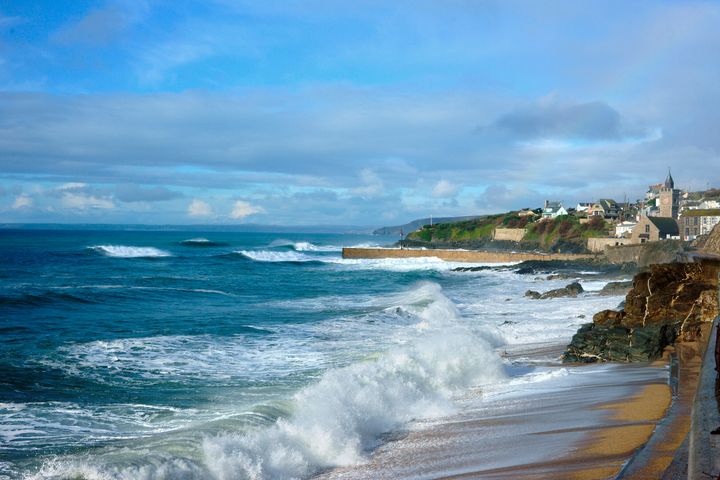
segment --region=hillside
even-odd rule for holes
[[[551,252],[586,252],[586,238],[607,236],[608,227],[602,219],[596,218],[582,225],[578,218],[573,216],[565,216],[539,221],[530,221],[525,217],[519,217],[516,211],[503,214],[492,215],[465,221],[427,225],[409,234],[403,244],[409,246],[435,248],[447,247],[456,248],[477,248],[496,249],[539,250]],[[527,233],[521,242],[493,241],[492,236],[494,228],[527,228]]]
[[[431,222],[431,217],[426,217],[428,218],[417,219],[403,225],[393,226],[387,226],[379,228],[373,231],[373,234],[378,235],[390,235],[399,236],[401,231],[405,234],[412,232]],[[456,222],[474,219],[483,218],[480,216],[462,216],[460,217],[442,217],[432,218],[432,225],[450,222]]]

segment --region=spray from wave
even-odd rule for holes
[[[102,254],[110,257],[127,258],[135,258],[168,257],[173,255],[169,252],[153,247],[142,247],[118,245],[99,245],[97,246],[87,247]]]
[[[417,321],[407,327],[411,335],[385,351],[344,367],[327,369],[318,381],[299,390],[292,399],[292,413],[264,427],[248,432],[231,431],[206,437],[202,440],[200,450],[179,457],[140,449],[131,456],[120,459],[105,455],[99,457],[87,455],[49,460],[33,478],[167,478],[268,479],[304,478],[328,468],[364,463],[373,448],[379,445],[383,434],[405,428],[413,421],[429,419],[454,413],[456,396],[471,389],[506,378],[502,361],[485,338],[472,332],[465,324],[454,304],[443,294],[439,285],[426,281],[404,295],[393,298]],[[124,449],[119,455],[126,456],[129,452]]]
[[[269,248],[277,248],[286,247],[299,252],[341,252],[343,247],[334,245],[318,245],[305,241],[294,241],[283,239],[278,239],[270,243]]]
[[[412,421],[453,413],[453,395],[472,387],[496,381],[504,376],[502,362],[486,340],[475,335],[462,325],[458,311],[452,302],[441,293],[439,285],[427,283],[421,286],[424,306],[414,306],[418,311],[417,337],[406,344],[387,351],[374,360],[327,371],[317,383],[307,387],[294,396],[295,410],[291,418],[278,420],[273,426],[250,435],[227,434],[205,439],[203,447],[207,466],[216,478],[292,478],[305,477],[328,467],[355,465],[364,461],[369,451],[378,445],[380,435],[398,429]]]

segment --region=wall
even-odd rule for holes
[[[525,235],[527,230],[524,228],[495,228],[493,231],[493,240],[503,240],[508,241],[519,242],[523,239]]]
[[[662,240],[664,241],[649,242],[641,244],[631,244],[619,246],[610,246],[605,249],[605,255],[608,261],[613,264],[634,263],[640,267],[644,267],[651,264],[666,263],[671,263],[678,260],[680,254],[684,251],[682,242],[675,240]]]
[[[394,258],[434,257],[449,261],[476,263],[494,263],[517,262],[535,260],[539,261],[560,260],[570,260],[593,259],[597,255],[583,254],[544,254],[513,252],[496,252],[453,250],[430,249],[424,250],[414,249],[366,248],[343,248],[343,258],[360,258],[365,259]]]
[[[606,247],[611,246],[616,246],[629,244],[630,240],[626,238],[588,238],[587,247],[589,251],[596,253],[601,253],[605,251]]]

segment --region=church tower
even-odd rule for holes
[[[674,188],[674,181],[671,174],[670,169],[668,169],[668,174],[666,179],[660,190],[658,198],[659,202],[659,217],[669,217],[677,219],[679,211],[679,205],[680,191]]]

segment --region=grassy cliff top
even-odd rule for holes
[[[593,218],[589,222],[581,224],[578,217],[566,215],[551,219],[531,221],[526,217],[520,217],[517,212],[509,212],[465,221],[427,225],[408,235],[408,241],[432,244],[452,244],[475,243],[482,241],[491,241],[494,228],[526,228],[526,233],[521,243],[535,243],[539,249],[554,250],[560,245],[573,245],[584,249],[587,238],[607,236],[608,232],[608,225],[600,218]]]

